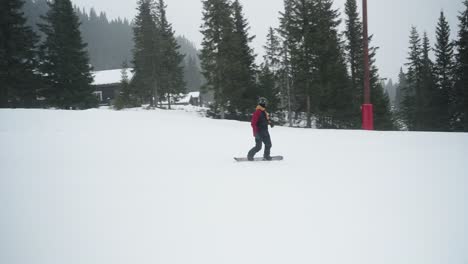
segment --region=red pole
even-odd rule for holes
[[[362,106],[362,125],[363,129],[368,130],[374,130],[373,123],[373,107],[371,103],[370,94],[370,72],[369,59],[368,36],[368,27],[367,4],[367,0],[363,0],[363,27],[364,61],[364,103]]]

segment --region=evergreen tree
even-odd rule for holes
[[[120,69],[121,65],[123,61],[132,61],[132,51],[134,47],[133,34],[133,29],[128,20],[120,18],[109,20],[104,12],[97,12],[93,7],[89,11],[75,7],[75,11],[80,19],[80,30],[82,34],[83,41],[88,44],[87,49],[89,53],[90,62],[94,70],[99,71],[113,69]],[[191,90],[198,91],[202,81],[198,56],[198,52],[194,45],[189,40],[182,36],[177,36],[176,40],[180,47],[178,52],[187,55],[184,64],[188,65],[189,61],[187,57],[191,56],[194,60],[195,65],[193,69],[185,72],[186,74],[193,73],[193,83],[187,83]],[[23,10],[28,21],[26,24],[32,27],[36,34],[40,35],[44,41],[45,35],[37,29],[37,24],[41,16],[46,14],[49,9],[46,0],[26,0]],[[184,75],[188,80],[188,77]]]
[[[197,64],[197,59],[190,55],[186,57],[184,71],[184,80],[187,85],[187,89],[189,92],[200,91],[200,90],[202,83],[200,70]]]
[[[121,76],[121,80],[119,92],[114,104],[115,109],[120,110],[124,108],[133,107],[135,106],[135,101],[132,95],[133,93],[132,88],[128,75],[128,64],[125,60],[122,65]]]
[[[31,27],[34,33],[38,36],[40,41],[45,40],[45,36],[43,32],[41,32],[39,28],[39,24],[43,22],[41,17],[46,15],[49,10],[48,0],[25,0],[24,4],[22,9],[27,20],[27,25]]]
[[[454,101],[453,87],[454,83],[454,46],[450,39],[450,27],[442,11],[441,13],[436,31],[437,39],[434,50],[436,58],[435,69],[437,88],[436,93],[435,112],[433,117],[436,123],[436,129],[444,131],[449,131],[451,126],[451,117],[452,113],[451,106]]]
[[[157,12],[156,18],[160,33],[159,40],[159,71],[157,72],[159,81],[160,93],[162,95],[167,99],[169,110],[171,107],[171,95],[177,95],[181,93],[185,93],[186,89],[184,79],[184,72],[183,65],[184,55],[181,55],[178,51],[180,47],[177,42],[172,29],[172,25],[167,21],[166,12],[166,6],[163,0],[159,0],[156,8]]]
[[[319,78],[318,83],[321,99],[319,109],[321,117],[318,121],[319,127],[332,128],[350,128],[354,126],[352,121],[353,99],[353,92],[347,71],[344,51],[342,47],[343,45],[338,34],[338,27],[341,23],[338,11],[332,8],[333,4],[332,0],[317,0],[318,19],[316,32],[318,32],[318,37],[317,41],[318,47],[317,53],[318,63],[318,74]]]
[[[40,28],[46,37],[40,48],[41,54],[41,71],[45,78],[46,86],[41,92],[50,106],[68,109],[73,108],[83,109],[97,106],[97,99],[93,94],[94,89],[91,85],[93,79],[91,72],[88,55],[85,49],[86,45],[82,40],[80,31],[78,18],[73,9],[70,0],[56,0],[50,3],[50,9],[44,18],[44,23],[40,24]]]
[[[294,85],[294,96],[297,103],[297,110],[305,112],[307,116],[307,127],[312,127],[312,114],[319,115],[319,104],[321,100],[318,65],[319,56],[318,43],[323,40],[319,38],[318,31],[319,9],[317,1],[311,1],[301,0],[299,1],[291,1],[285,2],[285,15],[282,19],[284,35],[287,43],[290,56],[291,72],[291,78]]]
[[[0,7],[0,108],[5,107],[32,107],[36,97],[36,90],[38,78],[34,72],[37,66],[35,45],[37,38],[30,27],[26,25],[26,19],[21,10],[24,3],[22,0],[2,0]]]
[[[455,87],[455,96],[456,100],[454,103],[455,107],[453,121],[455,131],[461,131],[468,132],[468,1],[466,0],[464,2],[465,9],[459,16],[459,28],[458,39],[456,43],[457,47],[455,79],[456,80]]]
[[[278,95],[279,91],[276,80],[277,79],[273,71],[271,71],[267,63],[261,64],[261,69],[259,73],[259,80],[258,89],[259,94],[263,96],[268,99],[268,112],[273,113],[277,111],[279,106],[279,99]]]
[[[347,60],[350,70],[350,74],[354,96],[353,99],[354,109],[353,111],[356,115],[355,120],[357,127],[359,127],[360,119],[360,108],[363,102],[364,71],[363,62],[364,55],[363,44],[363,27],[358,13],[356,0],[347,0],[345,4],[346,24],[345,34],[347,41],[346,47],[347,55]]]
[[[401,109],[403,99],[405,96],[404,92],[407,91],[407,78],[405,73],[404,73],[402,68],[400,68],[399,79],[396,91],[395,100],[395,107],[397,111],[400,111],[400,107]]]
[[[389,96],[391,106],[395,106],[395,101],[396,85],[394,84],[392,79],[389,79],[387,83],[385,84],[384,89],[388,94]]]
[[[230,49],[226,50],[224,55],[228,58],[230,58],[229,70],[230,74],[227,76],[230,84],[225,91],[231,103],[229,111],[239,111],[245,113],[249,113],[256,103],[256,97],[258,96],[255,85],[255,55],[253,49],[249,46],[254,37],[249,35],[248,31],[250,28],[247,21],[244,17],[242,5],[240,4],[238,0],[235,0],[232,5],[232,13],[234,26],[232,34],[232,40],[230,44]]]
[[[135,44],[133,52],[134,78],[132,85],[138,88],[135,91],[139,104],[150,102],[151,106],[155,106],[155,103],[159,101],[159,95],[158,91],[160,88],[157,77],[158,72],[160,68],[160,52],[158,49],[160,40],[159,28],[157,27],[155,13],[155,4],[153,0],[139,0],[137,9],[138,13],[134,21],[134,40]]]
[[[265,51],[264,60],[265,63],[268,67],[273,73],[275,75],[277,74],[281,67],[281,47],[282,49],[281,41],[276,34],[274,28],[270,27],[268,32],[266,45],[263,47]]]
[[[200,91],[203,81],[202,73],[201,75],[199,56],[198,58],[199,53],[194,44],[189,40],[182,36],[176,38],[178,43],[180,47],[179,51],[181,54],[185,54],[184,62],[184,80],[186,84],[187,90],[188,92]]]
[[[361,128],[361,106],[364,100],[363,93],[364,89],[364,67],[363,60],[364,56],[363,35],[363,27],[358,14],[356,0],[347,0],[345,4],[346,22],[346,27],[345,34],[347,41],[346,43],[347,59],[350,71],[352,87],[352,110],[349,118],[354,128]],[[370,78],[371,100],[374,110],[374,127],[378,130],[391,130],[395,129],[395,122],[391,108],[390,97],[385,93],[384,88],[380,79],[375,59],[378,48],[374,47],[370,47],[369,61],[370,73]],[[369,37],[369,44],[372,40],[372,37]]]
[[[270,27],[269,32],[267,36],[267,42],[263,49],[265,49],[264,62],[261,66],[259,77],[259,94],[269,99],[269,109],[270,113],[280,110],[281,106],[287,105],[285,100],[282,104],[281,100],[286,98],[281,95],[282,74],[280,73],[282,68],[281,65],[282,58],[281,57],[281,41],[276,34],[274,29]]]
[[[434,74],[434,65],[430,58],[429,53],[431,49],[428,37],[425,32],[421,43],[421,39],[415,27],[411,29],[410,42],[410,50],[408,60],[408,69],[406,90],[404,91],[404,96],[401,109],[404,119],[409,130],[417,130],[430,131],[437,128],[435,117],[438,110],[436,106],[438,95],[438,91],[436,85],[436,77]]]
[[[293,109],[297,108],[294,98],[295,97],[294,84],[292,78],[291,52],[294,47],[294,42],[292,37],[293,19],[293,0],[284,0],[284,12],[280,12],[280,25],[278,32],[281,38],[281,46],[279,55],[280,57],[280,67],[279,71],[280,81],[280,91],[281,107],[287,109],[287,119],[290,127],[293,127]]]
[[[198,55],[199,52],[195,46],[192,41],[183,36],[179,36],[177,37],[176,38],[177,42],[180,47],[179,51],[181,54],[185,54],[185,60],[188,60],[189,56],[190,57],[194,58],[197,66],[199,66]]]
[[[410,37],[410,48],[407,66],[408,66],[407,80],[407,84],[404,91],[402,91],[404,95],[401,106],[402,116],[409,130],[416,130],[421,129],[420,119],[418,121],[418,113],[422,107],[420,100],[421,90],[421,76],[420,76],[422,64],[421,59],[422,49],[420,36],[415,27],[412,27]],[[417,100],[415,99],[420,98]]]
[[[422,52],[421,65],[421,82],[420,93],[416,99],[420,108],[418,112],[418,117],[417,117],[421,124],[421,129],[426,130],[433,131],[437,129],[437,123],[435,117],[439,114],[438,109],[436,106],[438,95],[436,84],[436,78],[434,74],[434,64],[430,58],[429,53],[431,49],[428,37],[426,31],[423,36]]]
[[[201,32],[203,35],[202,48],[200,56],[202,68],[202,73],[206,80],[206,84],[203,88],[203,92],[210,91],[214,93],[214,102],[212,108],[216,114],[220,114],[221,118],[225,117],[225,110],[229,103],[229,97],[227,92],[229,83],[228,76],[232,74],[229,70],[230,58],[225,54],[229,54],[230,44],[232,40],[234,28],[234,23],[231,14],[232,14],[230,4],[225,0],[205,0],[203,3],[203,23],[201,27]]]
[[[126,19],[123,20],[119,18],[109,21],[105,13],[101,12],[99,17],[94,9],[90,9],[90,15],[88,15],[86,11],[75,8],[81,22],[80,29],[82,33],[83,39],[88,45],[88,51],[90,55],[90,61],[95,70],[115,69],[120,67],[123,61],[131,59],[131,51],[133,47],[132,34],[132,28]]]
[[[294,97],[294,110],[306,112],[307,118],[307,127],[312,127],[312,115],[316,116],[318,127],[351,127],[350,117],[349,115],[352,111],[352,90],[347,72],[343,47],[337,28],[340,23],[338,11],[332,8],[332,0],[316,0],[312,1],[304,0],[293,1],[285,0],[285,9],[280,18],[280,33],[285,44],[282,55],[286,55],[284,60],[289,62],[290,81],[286,78],[291,85]]]
[[[373,105],[374,117],[374,128],[377,130],[394,130],[398,129],[395,118],[391,109],[391,105],[390,100],[388,93],[384,91],[383,82],[380,77],[378,71],[376,64],[376,59],[375,59],[378,48],[372,47],[370,50],[369,58],[370,72],[371,101]],[[368,41],[371,42],[372,38],[371,36]]]
[[[295,20],[296,24],[295,33],[293,30],[293,35],[298,48],[292,49],[291,56],[293,65],[293,82],[296,83],[296,92],[297,100],[302,102],[304,109],[307,114],[307,127],[310,128],[312,121],[312,115],[315,114],[320,118],[321,112],[320,105],[324,106],[325,92],[331,92],[331,89],[326,90],[322,90],[321,79],[322,75],[318,67],[321,63],[319,59],[323,59],[320,48],[320,41],[325,46],[333,47],[327,43],[326,36],[328,32],[329,28],[321,27],[318,21],[322,20],[324,23],[326,19],[320,11],[320,1],[298,1],[294,7]],[[323,111],[333,110],[328,102]],[[322,121],[321,126],[325,126]],[[333,60],[330,57],[330,62]]]

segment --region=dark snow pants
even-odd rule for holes
[[[262,148],[262,143],[265,144],[264,157],[269,157],[270,155],[270,150],[272,146],[271,139],[268,131],[261,131],[263,132],[258,132],[258,133],[255,138],[255,142],[256,144],[248,153],[248,157],[253,158],[255,154],[261,150]]]

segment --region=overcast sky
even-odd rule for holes
[[[400,67],[406,62],[408,47],[409,32],[412,25],[416,26],[420,32],[427,31],[433,46],[435,39],[435,30],[441,10],[444,10],[452,30],[452,37],[455,38],[458,30],[458,22],[457,15],[463,9],[462,0],[368,0],[369,11],[369,33],[374,35],[373,45],[380,47],[377,58],[377,62],[381,77],[392,78],[396,81]],[[244,12],[251,26],[250,34],[256,36],[253,42],[253,47],[258,54],[263,54],[263,49],[268,27],[277,27],[278,23],[279,12],[283,10],[283,0],[240,0],[244,7]],[[199,49],[202,38],[200,31],[202,13],[202,5],[201,0],[166,0],[168,17],[177,35],[183,35],[192,41]],[[121,1],[109,0],[71,0],[76,5],[87,9],[94,7],[97,12],[105,12],[110,19],[120,17],[132,20],[136,14],[136,0],[125,0]],[[335,6],[343,14],[345,0],[334,0]]]

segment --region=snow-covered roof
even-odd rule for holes
[[[97,71],[93,72],[94,80],[93,85],[98,85],[113,84],[121,82],[122,74],[121,76],[122,69],[115,69],[113,70]],[[130,69],[127,69],[127,75],[129,80],[131,80],[133,76],[132,68],[128,68]]]
[[[191,92],[187,94],[178,101],[178,103],[190,103],[190,99],[193,98],[199,98],[200,96],[200,92]]]

